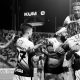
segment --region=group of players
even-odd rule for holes
[[[53,76],[50,78],[45,78],[45,80],[80,80],[80,70],[79,65],[80,63],[79,61],[80,57],[79,58],[80,54],[80,42],[79,44],[80,40],[80,2],[75,2],[72,7],[73,13],[66,18],[64,22],[63,27],[55,33],[54,37],[44,39],[52,45],[48,47],[47,51],[43,50],[44,54],[49,57],[48,60],[48,62],[45,67],[44,73],[48,72],[51,73],[49,72],[56,74],[56,72],[60,71],[60,67],[58,68],[53,68],[53,65],[56,65],[61,63],[64,69],[63,69],[64,71],[55,78]],[[33,33],[33,29],[31,25],[24,23],[20,26],[24,27],[22,29],[23,36],[17,40],[16,44],[18,52],[18,57],[17,66],[14,72],[15,76],[14,74],[13,80],[31,80],[31,75],[33,72],[32,67],[34,67],[29,65],[31,64],[29,64],[31,61],[31,56],[33,56],[33,61],[38,61],[39,58],[37,57],[35,53],[36,49],[37,49],[42,46],[44,45],[44,41],[36,44],[36,45],[29,39],[31,38]],[[54,53],[56,53],[55,55],[58,57],[53,57],[54,55]],[[72,64],[74,64],[74,68],[72,68]],[[48,54],[48,52],[53,52],[50,54]],[[74,69],[76,67],[79,69]],[[78,64],[79,66],[77,66]],[[77,57],[74,57],[75,56]]]

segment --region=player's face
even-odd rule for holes
[[[30,29],[29,32],[29,37],[31,37],[33,33],[33,29]]]
[[[77,18],[80,18],[80,6],[74,6],[73,8],[73,12]]]
[[[33,33],[33,29],[31,29],[33,28],[29,29],[25,31],[25,35],[27,35],[30,39]]]
[[[33,29],[30,29],[30,34],[32,37],[33,31]]]

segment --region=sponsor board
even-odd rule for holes
[[[0,68],[0,80],[13,80],[14,73],[14,69],[16,68]]]

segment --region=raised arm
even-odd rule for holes
[[[72,23],[74,22],[70,20],[70,16],[67,16],[63,23],[63,27],[60,29],[54,34],[59,35],[66,33],[67,31],[67,26],[71,23]]]
[[[8,47],[13,40],[14,40],[15,35],[14,33],[12,39],[3,45],[0,45],[1,50],[2,49]]]
[[[41,43],[36,45],[35,45],[33,49],[36,49],[42,45]]]
[[[67,31],[67,28],[66,27],[62,27],[59,31],[56,32],[56,35],[58,35]]]

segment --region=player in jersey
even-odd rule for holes
[[[70,48],[75,49],[76,49],[77,52],[76,52],[78,56],[75,60],[74,64],[76,64],[76,66],[73,66],[78,69],[75,71],[76,80],[79,80],[80,79],[79,75],[80,77],[79,73],[80,75],[80,71],[78,70],[80,65],[79,62],[80,64],[79,57],[79,53],[80,55],[79,51],[80,53],[79,46],[80,48],[79,43],[79,37],[80,39],[79,35],[76,34],[80,34],[80,2],[74,2],[72,6],[72,9],[73,13],[71,15],[67,16],[64,22],[64,25],[63,26],[65,27],[55,33],[58,34],[63,34],[63,32],[66,33],[67,31],[67,35],[69,39],[66,41],[69,45]],[[71,40],[70,38],[71,36]],[[73,37],[72,38],[72,36],[73,36]],[[74,45],[74,46],[73,47],[73,45]],[[77,65],[77,63],[78,63],[78,64]]]
[[[69,36],[70,34],[70,37],[75,35],[79,33],[80,33],[80,2],[74,2],[72,6],[72,14],[66,17],[65,21],[64,19],[64,23],[63,26],[65,26],[60,29],[62,30],[57,31],[56,34],[58,34],[66,31],[67,29],[68,31],[67,30],[68,34]],[[69,28],[69,29],[68,30],[68,28]]]
[[[63,70],[62,65],[65,52],[61,45],[63,44],[63,43],[60,38],[59,36],[55,36],[51,38],[46,38],[50,44],[51,45],[47,46],[48,50],[47,48],[47,57],[48,55],[45,65],[45,77],[46,75],[45,79],[48,80],[54,80],[59,79],[60,80],[60,77],[57,76],[61,75],[59,74],[63,72]],[[49,77],[51,78],[46,78]],[[45,51],[45,53],[46,53],[46,52]]]
[[[34,50],[38,48],[41,44],[34,45],[34,43],[28,39],[32,38],[31,37],[33,32],[32,26],[28,24],[24,23],[22,25],[23,28],[22,29],[23,36],[17,40],[17,43],[16,43],[19,54],[18,58],[18,62],[17,67],[14,73],[15,73],[15,75],[13,79],[14,80],[31,80],[31,76],[30,73],[34,73],[30,71],[30,67],[32,66],[29,66],[29,54],[33,52],[34,52]],[[32,55],[33,55],[33,54],[32,53]]]
[[[75,22],[75,21],[80,24],[80,2],[76,2],[74,3],[73,3],[72,7],[73,13],[71,15],[67,16],[64,22],[64,26],[65,25]]]

